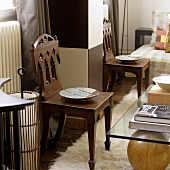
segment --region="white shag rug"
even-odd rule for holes
[[[130,164],[127,157],[127,147],[129,140],[122,139],[110,138],[111,142],[111,144],[110,151],[105,150],[104,141],[105,143],[105,133],[104,118],[98,122],[97,126],[96,147],[96,153],[95,158],[96,162],[95,167],[96,170],[133,170],[133,169]],[[89,159],[88,140],[88,136],[86,131],[81,137],[81,138],[76,141],[72,146],[68,147],[67,151],[63,153],[61,153],[61,156],[55,160],[55,162],[51,165],[49,169],[52,170],[89,170],[89,166],[88,163]],[[137,98],[137,95],[136,86],[133,86],[129,94],[126,95],[119,104],[118,104],[113,108],[113,112],[112,127],[117,121],[134,102]]]

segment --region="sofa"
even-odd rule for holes
[[[132,51],[131,55],[140,56],[143,58],[149,58],[150,60],[150,82],[152,82],[153,77],[159,76],[161,74],[170,74],[170,53],[169,46],[170,42],[168,38],[170,35],[169,30],[170,24],[168,24],[170,21],[170,11],[160,10],[154,10],[152,13],[152,35],[150,44],[145,44],[140,47],[133,52]],[[162,34],[162,35],[159,34],[163,33]]]

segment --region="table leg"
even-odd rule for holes
[[[111,109],[109,106],[104,109],[105,117],[105,128],[106,134],[111,128],[112,116]],[[110,138],[108,137],[106,137],[105,146],[106,150],[110,150],[110,143],[111,145]]]
[[[94,124],[88,124],[88,136],[89,148],[90,160],[88,161],[90,170],[94,170],[95,168],[95,161],[96,163],[95,158],[95,151],[96,137],[96,130],[97,122]]]
[[[10,132],[10,112],[6,112],[6,132],[4,132],[6,137],[4,139],[4,160],[5,166],[6,166],[10,168],[12,168],[12,162],[11,157],[12,159],[11,154],[12,154],[11,150],[11,146],[10,141],[11,141]]]
[[[3,166],[2,165],[2,159],[3,155],[1,154],[3,154],[2,150],[3,152],[3,148],[1,147],[3,147],[2,142],[3,144],[2,130],[2,128],[0,128],[0,138],[1,136],[0,141],[0,168],[1,166],[0,170]],[[0,124],[2,125],[2,114],[4,113],[0,112]],[[1,127],[2,127],[3,126],[1,126]]]
[[[18,115],[19,110],[18,112],[18,110],[14,110],[13,113],[13,123],[14,139],[14,157],[15,165],[15,169],[18,170],[20,169],[20,144],[19,140],[20,142],[19,137],[19,128],[20,124],[19,126]]]
[[[136,29],[135,34],[135,50],[141,46],[143,43],[144,45],[144,35],[141,35],[138,29],[137,31]]]

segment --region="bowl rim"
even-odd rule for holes
[[[160,80],[157,79],[160,78],[159,79],[163,77],[163,78],[167,77],[166,78],[168,77],[169,79],[170,80],[170,76],[159,76],[158,77],[154,77],[152,80],[156,83],[164,84],[168,85],[166,84],[170,84],[170,81],[169,82],[165,81],[167,82]]]

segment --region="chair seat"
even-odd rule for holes
[[[123,67],[142,67],[147,64],[150,60],[148,59],[143,59],[133,62],[123,62],[123,63],[115,58],[110,59],[112,60],[107,61],[107,63],[105,64],[110,65],[108,64],[113,65],[114,64],[115,65]]]
[[[92,99],[86,101],[80,102],[75,101],[68,99],[67,99],[63,97],[58,94],[49,99],[49,100],[42,102],[45,105],[49,105],[50,107],[50,112],[56,112],[56,107],[58,111],[58,112],[62,114],[66,114],[71,116],[75,116],[84,118],[88,118],[88,114],[86,113],[92,113],[90,112],[99,111],[94,114],[99,114],[102,110],[104,104],[106,108],[107,105],[110,105],[110,101],[109,100],[113,94],[112,92],[100,92],[98,96],[97,96]],[[68,109],[70,109],[70,112],[68,112]],[[97,121],[97,116],[96,119]],[[72,111],[73,109],[73,113]]]
[[[138,97],[141,95],[141,89],[143,81],[143,75],[145,75],[145,87],[146,89],[149,85],[149,74],[150,60],[148,59],[142,59],[132,63],[123,63],[120,61],[114,58],[104,63],[104,72],[103,87],[103,91],[112,91],[116,76],[116,72],[130,72],[135,74],[136,76],[137,81]],[[108,79],[110,78],[111,80]]]

